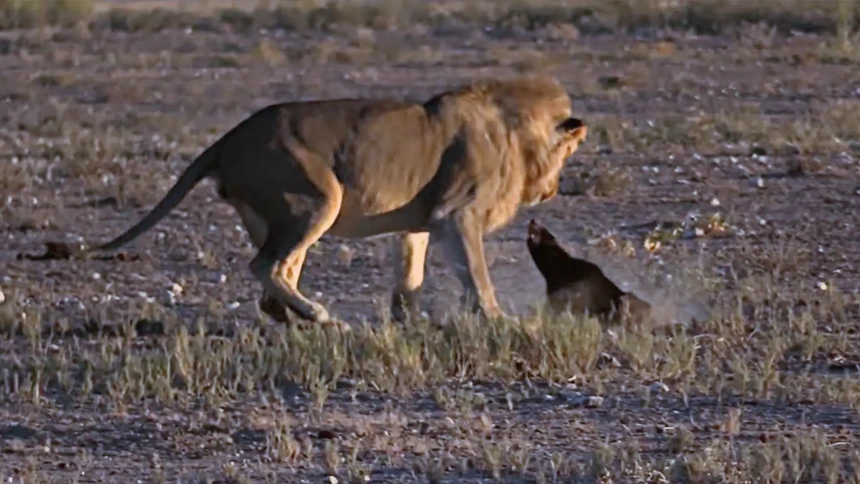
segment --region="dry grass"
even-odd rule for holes
[[[0,392],[0,476],[31,482],[150,477],[153,481],[286,482],[335,478],[351,482],[858,482],[858,312],[856,223],[858,141],[857,2],[773,2],[554,2],[223,2],[212,0],[173,10],[169,3],[132,2],[121,9],[80,1],[1,4],[0,171]],[[253,306],[259,290],[246,268],[253,251],[230,209],[211,202],[212,189],[203,187],[157,228],[128,248],[128,258],[110,261],[29,261],[15,255],[40,251],[44,240],[101,240],[126,227],[160,198],[189,159],[251,111],[273,101],[342,96],[420,97],[476,76],[500,76],[547,70],[561,77],[591,129],[589,139],[563,174],[561,198],[526,212],[487,244],[501,300],[538,306],[543,283],[525,254],[524,221],[536,216],[560,235],[634,275],[658,304],[657,323],[668,323],[671,306],[696,296],[709,304],[710,316],[688,327],[603,329],[593,319],[530,313],[489,325],[464,316],[441,318],[429,299],[450,310],[459,290],[434,253],[428,263],[428,316],[401,327],[375,311],[390,282],[387,242],[323,241],[310,251],[302,291],[352,318],[354,332],[286,329],[263,320]]]

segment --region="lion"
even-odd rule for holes
[[[540,204],[557,196],[561,168],[587,136],[586,123],[571,116],[571,100],[562,85],[550,75],[505,80],[481,80],[439,93],[423,103],[380,99],[335,99],[272,104],[253,113],[208,147],[188,166],[161,201],[135,225],[112,240],[86,252],[113,250],[131,241],[161,221],[203,178],[215,179],[219,196],[236,210],[257,251],[248,268],[264,288],[258,307],[275,320],[289,322],[288,309],[308,323],[338,323],[320,303],[310,300],[297,289],[307,250],[325,234],[356,239],[399,233],[394,245],[396,283],[391,296],[391,315],[400,322],[416,309],[416,299],[423,282],[425,261],[430,239],[441,241],[445,258],[464,287],[463,299],[471,302],[471,309],[489,318],[505,316],[498,305],[484,254],[483,237],[511,221],[519,206]]]

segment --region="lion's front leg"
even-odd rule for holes
[[[471,303],[473,311],[482,313],[486,318],[494,318],[506,316],[497,303],[494,287],[490,278],[483,247],[483,231],[477,223],[467,216],[461,215],[446,225],[441,234],[443,247],[448,261],[452,266],[464,289],[464,294],[463,298],[467,303]]]
[[[395,288],[391,297],[390,309],[392,320],[399,322],[405,322],[409,314],[417,314],[419,310],[420,293],[424,278],[427,251],[429,243],[429,232],[405,233],[394,239],[393,248]]]

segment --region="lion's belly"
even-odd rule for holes
[[[404,192],[375,191],[363,193],[359,191],[345,187],[340,213],[334,224],[329,230],[330,234],[341,237],[369,237],[391,233],[391,231],[378,232],[370,227],[378,227],[381,216],[404,208],[416,195],[411,190]],[[391,225],[383,224],[387,227]]]

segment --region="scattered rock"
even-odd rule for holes
[[[753,145],[750,149],[749,155],[754,157],[763,156],[767,155],[767,150],[761,146],[757,146]]]
[[[135,331],[138,337],[153,336],[161,336],[165,335],[165,329],[163,321],[144,319],[140,319],[135,324]]]
[[[124,330],[123,325],[117,324],[105,325],[95,320],[91,320],[81,326],[65,333],[79,337],[95,336],[112,337],[120,337],[124,336]],[[146,319],[140,319],[134,323],[134,332],[136,337],[155,337],[165,335],[165,326],[162,321]]]
[[[178,297],[183,293],[183,289],[181,285],[174,283],[170,286],[167,292],[167,296],[168,304],[172,306],[176,305]]]
[[[89,207],[93,208],[114,207],[118,207],[120,203],[117,197],[112,196],[108,196],[85,202],[77,206],[80,207]]]
[[[337,256],[340,262],[346,267],[350,266],[354,255],[354,251],[344,244],[340,244],[337,249]]]
[[[860,372],[860,362],[848,360],[846,358],[840,355],[832,359],[827,365],[827,371],[834,373],[856,373]]]
[[[618,76],[612,75],[610,76],[601,76],[598,80],[599,85],[603,88],[608,90],[611,89],[617,89],[623,86],[622,79]]]
[[[38,432],[33,428],[15,423],[10,424],[0,427],[0,438],[11,440],[23,440],[32,439],[38,436]]]
[[[597,408],[601,406],[604,400],[603,397],[593,395],[589,395],[579,392],[565,392],[561,394],[569,403],[575,406],[589,408]]]
[[[38,261],[47,260],[67,260],[75,256],[81,255],[84,250],[84,245],[80,243],[71,244],[62,242],[45,242],[45,253],[37,255],[20,253],[16,255],[16,260],[21,260],[25,259]],[[140,257],[136,255],[130,256],[125,253],[118,253],[113,255],[100,255],[93,258],[97,260],[112,260],[127,261],[138,260]]]
[[[649,391],[652,393],[664,393],[669,391],[670,390],[668,386],[664,383],[662,382],[653,382],[649,387]]]
[[[80,253],[84,248],[79,244],[73,247],[71,244],[60,242],[45,242],[45,251],[42,255],[20,254],[16,255],[18,260],[24,259],[33,260],[63,260],[71,258],[75,254]]]
[[[614,368],[619,368],[622,366],[620,362],[617,358],[610,354],[606,352],[599,354],[597,364],[598,368],[605,368],[609,367]]]
[[[27,447],[25,443],[18,439],[8,439],[0,452],[6,454],[23,453],[27,452]]]
[[[1,288],[0,291],[0,304],[1,304],[5,303],[6,299],[6,297]]]

